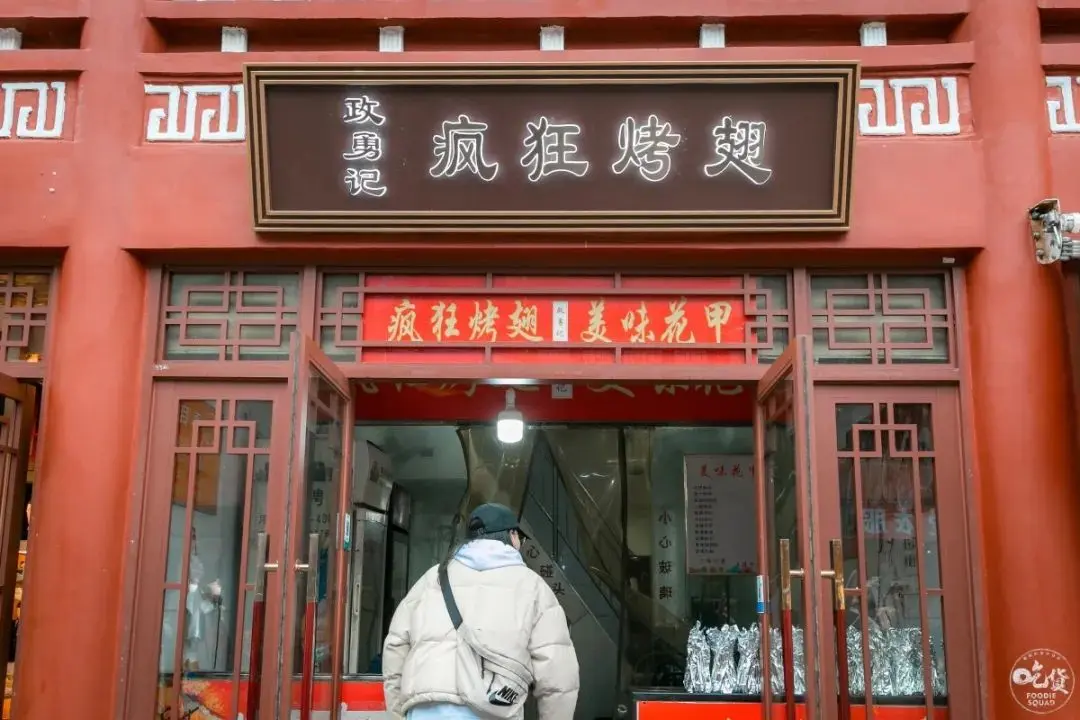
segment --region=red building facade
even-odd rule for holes
[[[1068,630],[1080,584],[1080,486],[1076,483],[1080,365],[1080,284],[1073,275],[1035,261],[1026,210],[1046,196],[1080,204],[1080,128],[1075,111],[1080,3],[1073,0],[822,0],[812,3],[704,3],[446,2],[92,0],[0,0],[0,96],[0,299],[3,303],[0,372],[20,384],[3,385],[7,428],[39,409],[32,453],[25,433],[7,436],[4,577],[15,578],[15,550],[26,556],[11,717],[34,720],[77,714],[87,720],[154,717],[163,594],[181,586],[164,568],[168,503],[199,504],[196,489],[173,488],[174,458],[199,444],[177,427],[191,399],[274,404],[266,455],[286,476],[295,353],[310,357],[290,335],[309,337],[334,362],[311,371],[345,393],[327,406],[351,423],[357,384],[414,381],[485,383],[512,377],[508,363],[528,363],[531,383],[726,382],[759,393],[760,421],[775,421],[768,388],[788,371],[810,389],[785,411],[815,433],[799,453],[816,484],[803,511],[814,530],[816,561],[796,551],[795,566],[828,571],[828,540],[839,535],[840,410],[858,404],[874,407],[868,427],[886,434],[922,428],[896,408],[921,406],[933,421],[933,444],[910,457],[934,466],[939,578],[919,576],[922,628],[935,611],[946,619],[947,701],[935,704],[932,692],[914,703],[926,716],[1009,720],[1064,705],[1051,686],[1045,705],[1014,672],[1039,658],[1049,671],[1080,662],[1080,636]],[[781,63],[857,61],[850,227],[843,232],[528,232],[264,233],[254,230],[244,65],[419,63]],[[557,355],[533,363],[499,340],[449,350],[424,337],[425,358],[403,354],[397,338],[368,336],[348,310],[383,298],[388,309],[415,295],[436,300],[447,276],[461,301],[517,297],[499,279],[525,276],[538,297],[586,292],[568,281],[583,275],[601,284],[587,291],[667,303],[672,296],[754,302],[765,287],[772,294],[745,317],[765,329],[769,340],[722,341],[692,357],[665,355],[629,361],[632,339],[614,339],[611,360]],[[828,672],[801,702],[806,717],[837,717],[844,709]],[[25,489],[14,476],[32,464],[32,517],[24,546],[17,543]],[[827,669],[838,662],[824,632],[814,662]],[[811,613],[828,621],[831,598],[823,581]],[[211,409],[221,428],[237,429],[240,417]],[[284,488],[267,512],[292,512]],[[281,701],[289,682],[263,695]],[[244,711],[235,695],[225,714]],[[281,589],[286,608],[301,602]],[[762,558],[775,539],[761,536]],[[853,718],[871,712],[858,700]]]

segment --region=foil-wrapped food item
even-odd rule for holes
[[[886,634],[890,655],[893,680],[893,694],[898,697],[923,696],[924,688],[922,635],[920,628],[890,628]]]
[[[931,654],[931,680],[933,693],[935,697],[945,697],[947,694],[947,683],[945,665],[945,660],[942,653],[934,642],[934,638],[931,636],[930,648]]]
[[[793,655],[794,677],[794,691],[796,695],[803,695],[806,691],[806,673],[805,650],[805,634],[803,628],[795,627],[793,630]]]
[[[736,687],[738,693],[756,695],[761,693],[763,684],[761,660],[761,638],[760,627],[756,624],[744,629],[740,629],[737,643],[738,659]]]
[[[871,624],[868,636],[870,654],[871,690],[875,698],[923,698],[925,693],[924,660],[921,629],[917,627],[883,629],[876,624]],[[862,697],[865,692],[862,635],[858,624],[846,628],[848,651],[849,688],[852,695]],[[931,655],[929,667],[931,675],[931,692],[936,696],[944,696],[947,690],[944,669],[936,646],[931,642]]]
[[[870,656],[870,685],[873,696],[878,697],[891,697],[894,693],[894,688],[890,645],[886,632],[875,623],[870,626],[867,637]]]
[[[763,682],[760,626],[756,624],[744,629],[730,624],[717,628],[705,628],[700,622],[695,624],[688,637],[684,686],[688,692],[761,695]],[[867,637],[869,653],[870,690],[875,698],[923,698],[924,689],[924,655],[920,628],[883,628],[872,622]],[[846,627],[845,633],[848,649],[848,690],[853,697],[865,697],[867,683],[864,670],[862,633],[859,623]],[[779,628],[773,627],[770,631],[769,655],[770,687],[775,694],[785,693],[782,634]],[[806,690],[805,630],[796,626],[792,632],[792,649],[795,695],[803,695]],[[936,696],[945,696],[947,688],[943,658],[937,645],[931,642],[929,665],[932,692]]]
[[[712,654],[711,691],[715,693],[732,694],[737,692],[737,664],[736,655],[740,629],[733,624],[726,624],[720,628],[711,628],[706,631],[706,635]]]
[[[770,631],[770,685],[774,693],[782,695],[786,692],[784,675],[783,654],[783,636],[780,628],[772,627]],[[792,647],[794,678],[794,694],[800,695],[806,692],[805,633],[801,627],[792,627]]]
[[[778,628],[772,627],[770,630],[769,654],[770,686],[774,694],[783,694],[784,690],[782,634]]]
[[[684,688],[691,693],[706,693],[711,691],[712,682],[711,677],[711,654],[705,632],[700,622],[696,622],[690,632],[687,643],[687,657],[684,675]]]
[[[894,696],[893,665],[893,654],[889,638],[885,631],[875,623],[870,626],[867,638],[870,655],[870,688],[874,697],[890,697]],[[863,659],[862,631],[857,624],[847,627],[846,633],[849,661],[849,687],[853,696],[863,696],[866,691],[865,666]]]
[[[864,669],[861,639],[862,635],[858,625],[851,625],[846,628],[846,637],[848,657],[848,683],[851,696],[860,697],[864,695],[865,689]]]

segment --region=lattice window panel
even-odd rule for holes
[[[266,530],[272,430],[273,401],[268,399],[204,397],[180,399],[174,435],[171,439],[172,473],[168,520],[168,541],[162,585],[162,624],[158,656],[159,685],[158,714],[162,717],[182,717],[195,698],[192,670],[216,673],[232,689],[217,699],[223,716],[236,716],[239,703],[239,687],[250,671],[251,610],[255,576],[254,567],[258,533]],[[189,657],[185,639],[196,635],[194,621],[199,621],[199,632],[211,636],[214,650]],[[217,610],[212,619],[187,611],[194,603],[207,602],[205,592],[218,583]]]
[[[319,275],[317,333],[322,350],[338,362],[424,362],[437,350],[440,362],[505,362],[530,361],[610,363],[660,361],[663,354],[679,353],[680,362],[710,362],[720,357],[730,363],[769,363],[776,359],[788,344],[791,329],[790,276],[783,274],[671,279],[669,288],[663,279],[621,274],[574,277],[545,277],[480,274],[454,276],[410,275],[385,276],[351,272],[326,271]],[[694,343],[681,344],[665,340],[663,318],[670,303],[686,300],[687,315],[699,321]],[[543,317],[529,343],[513,342],[507,332],[509,312],[518,298],[551,317]],[[625,337],[632,328],[618,303],[630,300],[648,302],[653,311],[648,341],[635,342]],[[586,338],[574,321],[582,316],[580,303],[589,304],[601,300],[608,302],[606,339]],[[719,334],[721,342],[715,342],[715,330],[702,327],[704,306],[719,302],[740,310],[738,328],[734,323]],[[499,329],[477,343],[470,330],[475,308],[490,302],[500,306]],[[436,321],[435,306],[453,299],[457,313],[451,336]],[[409,314],[408,324],[388,329],[385,305],[399,301]],[[565,299],[569,302],[566,337],[554,338],[555,311],[551,307]]]
[[[160,359],[176,361],[253,361],[286,360],[289,353],[289,338],[298,326],[302,274],[288,271],[241,272],[170,272],[166,278],[161,315]]]
[[[0,361],[36,363],[42,361],[45,355],[46,333],[50,310],[51,272],[15,271],[0,272]]]
[[[950,274],[942,273],[876,273],[811,275],[811,309],[815,361],[824,364],[862,364],[885,365],[910,364],[955,364],[955,315]]]
[[[854,403],[836,405],[837,430],[836,447],[843,551],[847,575],[849,617],[853,627],[848,632],[849,654],[863,660],[864,672],[852,673],[849,691],[854,698],[866,697],[862,677],[870,677],[875,654],[870,628],[874,622],[906,632],[919,644],[914,650],[921,673],[889,688],[871,684],[875,703],[903,698],[915,703],[947,696],[944,638],[944,595],[940,551],[937,450],[932,407],[930,403],[908,402]]]

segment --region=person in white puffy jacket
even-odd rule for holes
[[[533,678],[531,694],[536,701],[539,720],[572,720],[579,690],[579,667],[564,611],[549,586],[525,564],[519,552],[524,535],[512,510],[502,505],[491,503],[477,507],[469,517],[466,540],[454,553],[447,567],[451,586],[464,622],[490,636],[503,638],[505,654],[530,659]],[[392,717],[410,720],[485,720],[468,707],[458,691],[455,657],[458,642],[438,580],[438,566],[434,566],[421,577],[396,609],[383,650],[384,698]]]

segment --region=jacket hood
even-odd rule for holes
[[[509,545],[498,540],[478,539],[469,542],[462,546],[455,554],[455,559],[474,571],[486,571],[511,566],[525,564],[519,551]]]

